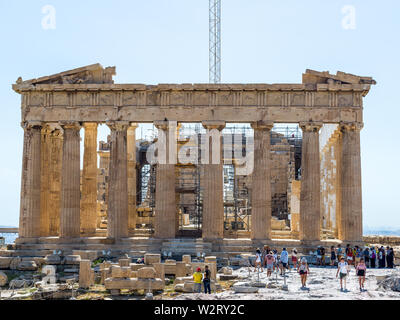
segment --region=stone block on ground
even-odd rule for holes
[[[61,257],[59,255],[51,254],[52,255],[47,255],[45,258],[45,263],[49,265],[57,265],[61,264]]]
[[[80,255],[66,255],[63,260],[63,264],[72,265],[79,265],[81,260],[81,259]]]
[[[79,287],[82,288],[87,289],[92,285],[94,284],[94,272],[91,268],[91,261],[89,260],[85,260],[85,259],[80,261],[79,276]]]
[[[8,279],[7,275],[3,272],[0,271],[0,287],[5,287],[3,286],[7,285],[8,281]]]
[[[73,250],[72,253],[72,255],[78,255],[82,258],[80,259],[93,261],[96,260],[99,256],[98,251],[92,250]]]
[[[12,270],[17,270],[18,265],[19,265],[22,260],[20,257],[15,257],[11,260],[9,268]]]
[[[236,293],[256,293],[260,290],[258,289],[260,288],[251,286],[250,283],[246,282],[237,282],[231,287],[232,289]]]
[[[152,279],[156,277],[156,271],[154,267],[143,267],[137,271],[137,275],[139,279]]]
[[[144,261],[146,265],[150,265],[154,263],[160,263],[161,261],[161,254],[156,254],[148,253],[144,255]]]
[[[185,264],[190,264],[191,262],[191,256],[189,255],[183,255],[182,258],[182,262],[187,263]]]
[[[120,259],[119,261],[119,265],[122,267],[129,267],[131,262],[131,260],[129,259]]]
[[[39,268],[38,267],[35,262],[36,261],[30,260],[26,260],[28,261],[22,261],[18,264],[17,269],[17,270],[22,271],[35,271]]]
[[[164,264],[160,263],[153,263],[152,265],[154,268],[156,272],[156,277],[161,279],[164,280],[165,280],[165,273]],[[137,276],[137,271],[136,273],[136,278]]]
[[[11,262],[13,258],[11,257],[0,257],[0,269],[9,269],[10,267]]]

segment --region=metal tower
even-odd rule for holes
[[[221,0],[209,0],[209,83],[221,83]]]

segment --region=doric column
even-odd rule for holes
[[[60,238],[77,238],[80,234],[80,127],[81,129],[79,122],[72,122],[64,121],[59,123],[62,127],[64,132],[63,137],[63,153],[61,183],[60,233]]]
[[[135,131],[138,126],[136,123],[132,123],[127,132],[127,156],[128,186],[128,228],[130,233],[134,233],[136,226],[136,221],[137,213],[136,204],[137,184],[136,186],[137,181],[136,158],[136,136]]]
[[[224,214],[223,191],[223,179],[222,136],[221,132],[225,126],[225,122],[221,121],[204,121],[202,126],[208,130],[207,139],[205,142],[206,146],[205,147],[209,151],[206,159],[206,163],[203,164],[204,172],[203,177],[204,181],[203,200],[202,233],[203,239],[222,239],[224,235]],[[213,135],[210,130],[214,132]]]
[[[259,121],[251,124],[254,131],[254,165],[252,177],[252,182],[251,203],[252,207],[251,212],[251,235],[252,239],[270,239],[271,235],[271,174],[270,151],[270,132],[273,127],[273,123],[269,122]]]
[[[40,219],[40,235],[43,237],[47,237],[50,233],[50,210],[49,206],[50,196],[50,168],[51,142],[51,138],[52,130],[48,125],[44,125],[41,131],[41,184]]]
[[[26,122],[22,124],[24,131],[23,162],[22,168],[21,183],[20,217],[19,226],[19,238],[25,238],[40,237],[40,202],[41,194],[40,190],[41,180],[41,136],[42,122]]]
[[[340,127],[342,134],[341,176],[342,189],[341,210],[341,217],[339,231],[339,236],[341,240],[350,241],[362,241],[362,198],[361,175],[360,139],[360,132],[363,126],[361,123],[341,123]]]
[[[83,125],[85,130],[84,139],[84,154],[82,176],[82,187],[81,208],[80,223],[81,233],[88,235],[92,235],[96,233],[97,219],[97,131],[98,123],[84,123]]]
[[[129,126],[129,122],[123,121],[108,122],[107,124],[111,130],[110,149],[109,180],[108,193],[109,191],[108,204],[108,212],[107,235],[109,238],[113,238],[118,241],[121,238],[128,237],[128,208],[127,177],[127,130]]]
[[[50,137],[50,150],[48,174],[49,176],[49,197],[47,200],[47,206],[49,213],[49,236],[58,236],[60,228],[60,212],[61,190],[61,176],[62,166],[63,144],[63,135],[62,131],[60,127],[56,125],[52,130]]]
[[[311,241],[320,240],[320,218],[321,214],[320,209],[320,166],[319,143],[319,131],[323,124],[319,123],[310,122],[308,123],[300,123],[300,126],[303,132],[302,143],[301,181],[300,214],[300,239],[304,241]]]
[[[154,230],[154,237],[164,239],[175,238],[177,230],[176,229],[176,210],[175,181],[176,183],[174,153],[176,154],[176,122],[162,121],[155,121],[154,124],[159,130],[158,145],[158,162],[156,168],[156,182],[155,207]]]

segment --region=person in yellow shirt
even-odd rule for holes
[[[193,275],[194,285],[194,292],[199,293],[201,292],[201,286],[203,278],[203,274],[201,272],[201,268],[198,267],[196,271]]]

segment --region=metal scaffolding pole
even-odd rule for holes
[[[221,0],[209,0],[209,83],[221,83]]]

